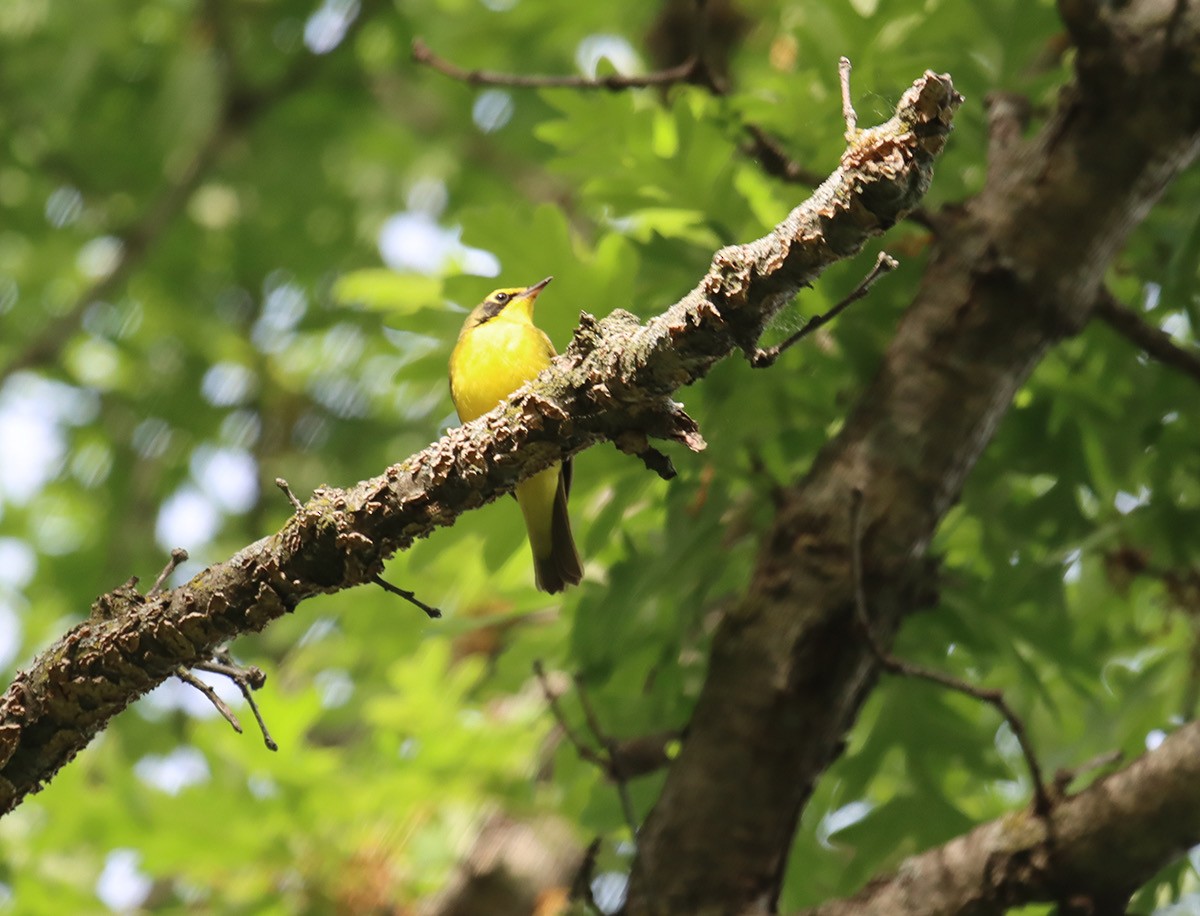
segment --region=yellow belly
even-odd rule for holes
[[[450,365],[451,395],[462,422],[469,422],[488,412],[549,365],[556,354],[548,337],[529,320],[531,301],[523,311],[514,306],[490,320],[471,326],[485,306],[473,313],[451,356]],[[535,580],[539,589],[554,593],[581,581],[582,570],[571,532],[566,502],[567,494],[559,463],[555,464],[515,486],[515,494],[523,514],[534,558]]]
[[[549,340],[541,330],[530,324],[496,318],[471,330],[458,341],[451,357],[451,393],[458,415],[463,422],[468,422],[488,412],[518,388],[549,365],[555,354]]]
[[[472,329],[460,338],[451,356],[451,395],[460,419],[467,423],[486,413],[549,365],[555,354],[552,344],[542,331],[529,323],[498,318]],[[555,464],[517,485],[515,493],[523,515],[536,564],[552,560],[555,553],[554,515],[556,499],[564,500],[562,512],[565,520],[565,492],[560,496],[560,464]],[[568,524],[564,523],[564,550],[569,549],[577,571],[578,562]],[[578,582],[578,573],[569,582]]]

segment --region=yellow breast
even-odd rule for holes
[[[528,322],[507,320],[498,317],[468,331],[461,336],[451,356],[450,369],[452,398],[461,421],[468,422],[488,412],[514,391],[549,365],[556,352],[545,333]]]

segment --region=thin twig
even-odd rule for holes
[[[941,228],[938,216],[923,207],[917,207],[904,215],[903,219],[928,230],[936,235],[940,232]]]
[[[1042,770],[1028,736],[1024,723],[1008,704],[1000,690],[981,688],[946,674],[901,660],[888,653],[878,641],[872,628],[868,612],[862,561],[862,534],[863,492],[856,488],[851,492],[851,558],[857,620],[873,656],[883,669],[893,674],[927,681],[968,696],[990,705],[997,710],[1007,723],[1017,740],[1029,771],[1033,787],[1035,813],[1043,817],[1051,812],[1052,802],[1043,779]]]
[[[825,178],[805,168],[789,156],[782,144],[757,124],[747,123],[743,127],[752,140],[745,148],[745,152],[757,161],[761,169],[768,174],[786,182],[798,184],[808,187],[817,187]]]
[[[573,679],[588,726],[594,738],[605,750],[608,756],[613,779],[616,786],[627,825],[633,838],[637,837],[639,826],[622,765],[619,761],[618,744],[603,731],[582,679],[574,674]]]
[[[1182,372],[1200,382],[1200,348],[1185,349],[1174,342],[1169,334],[1147,323],[1133,310],[1122,304],[1106,289],[1100,295],[1095,307],[1095,314],[1121,335],[1136,345],[1155,360]]]
[[[238,687],[256,719],[268,750],[277,751],[279,747],[270,734],[264,719],[253,696],[252,691],[260,689],[265,684],[266,676],[264,672],[255,666],[241,666],[235,663],[226,649],[220,649],[214,653],[212,660],[194,665],[194,669],[223,675],[233,681]]]
[[[414,38],[412,45],[413,60],[451,78],[473,86],[490,86],[514,88],[569,88],[579,90],[596,90],[621,91],[637,88],[658,87],[694,81],[700,69],[699,61],[693,57],[674,67],[639,75],[612,75],[594,78],[583,76],[557,75],[527,75],[475,69],[467,70],[434,53],[421,38]]]
[[[671,764],[673,757],[671,747],[684,738],[684,732],[679,729],[667,729],[613,742],[613,757],[618,761],[623,776],[627,781],[662,770]]]
[[[533,668],[552,713],[568,740],[575,749],[579,757],[600,768],[616,786],[624,817],[632,837],[636,838],[639,827],[629,792],[617,742],[604,733],[581,679],[575,675],[573,679],[588,726],[595,740],[604,750],[603,754],[597,752],[571,727],[559,702],[559,698],[550,685],[541,660],[535,660]]]
[[[212,704],[238,734],[243,734],[243,729],[237,717],[224,701],[219,697],[211,686],[191,673],[188,669],[181,665],[176,668],[175,675],[181,680],[201,692]]]
[[[184,548],[173,548],[170,554],[170,560],[159,574],[148,593],[146,597],[155,597],[160,593],[166,580],[178,567],[182,563],[189,559],[189,553]]]
[[[872,269],[854,290],[827,312],[806,322],[802,328],[781,343],[770,348],[754,350],[750,358],[751,365],[756,368],[764,368],[773,365],[782,353],[801,340],[831,321],[852,304],[865,297],[871,288],[880,277],[898,268],[898,262],[885,252],[881,252]]]
[[[570,724],[559,702],[559,697],[550,684],[541,660],[534,660],[533,669],[552,714],[559,726],[579,757],[601,769],[607,776],[611,776],[609,761],[586,743]]]
[[[276,477],[275,482],[276,486],[285,494],[295,511],[299,512],[303,510],[303,505],[291,490],[287,480],[281,477]]]
[[[601,847],[601,837],[596,837],[588,845],[573,878],[569,892],[569,900],[580,901],[592,912],[599,915],[603,912],[596,903],[592,889],[592,885],[598,854]]]
[[[420,609],[431,619],[437,619],[442,617],[442,610],[425,603],[416,597],[414,592],[402,589],[386,581],[380,575],[375,575],[370,580],[389,593],[397,595]]]
[[[843,56],[839,58],[838,70],[841,93],[843,118],[846,126],[845,140],[852,144],[857,135],[857,116],[851,100],[850,80],[851,62],[847,57]]]
[[[562,88],[615,91],[653,87],[664,87],[684,83],[703,87],[715,96],[722,96],[728,91],[707,63],[704,38],[706,31],[703,20],[707,4],[698,1],[698,25],[692,54],[679,65],[639,76],[629,75],[612,75],[596,78],[568,75],[528,75],[476,69],[468,70],[433,52],[420,37],[413,40],[412,54],[415,61],[458,81],[474,86],[491,86],[511,88]],[[744,128],[751,138],[744,151],[757,160],[763,171],[784,181],[816,187],[824,178],[805,169],[789,157],[781,144],[758,125],[745,123]]]

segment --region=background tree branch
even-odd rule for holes
[[[1011,907],[1040,902],[1059,903],[1062,913],[1122,914],[1132,892],[1194,844],[1200,831],[1200,723],[1192,722],[1121,771],[1098,780],[1084,790],[1059,801],[1047,819],[1026,810],[983,825],[950,842],[907,859],[894,874],[881,878],[850,899],[828,902],[805,912],[804,916],[950,916],[958,913],[1003,914]]]
[[[247,85],[229,38],[228,12],[219,3],[207,2],[198,23],[210,29],[218,41],[213,51],[220,76],[220,97],[216,118],[190,155],[185,166],[156,195],[136,220],[115,234],[121,245],[115,263],[106,273],[82,291],[64,313],[54,317],[0,368],[0,382],[17,372],[53,362],[77,330],[89,306],[116,293],[146,259],[233,142],[246,135],[271,109],[313,83],[328,68],[330,59],[302,51],[290,68],[274,85],[261,87]],[[348,30],[347,38],[352,37],[378,5],[374,0],[366,0]]]
[[[1183,347],[1173,341],[1170,335],[1160,329],[1149,324],[1133,310],[1122,304],[1108,290],[1102,290],[1096,306],[1096,317],[1108,324],[1115,331],[1137,346],[1152,358],[1190,376],[1200,383],[1200,352]]]
[[[307,598],[364,583],[380,573],[384,559],[465,512],[510,490],[520,479],[594,443],[633,432],[702,447],[694,422],[666,394],[703,376],[714,363],[738,347],[751,354],[766,323],[830,264],[852,254],[915,206],[929,185],[934,158],[942,149],[960,98],[947,77],[927,73],[905,93],[891,122],[859,134],[830,179],[770,234],[752,243],[720,249],[698,288],[644,326],[620,310],[598,322],[586,314],[569,349],[548,372],[484,418],[454,430],[422,452],[349,490],[321,489],[284,528],[203,571],[187,584],[151,597],[140,595],[132,581],[97,600],[90,619],[68,632],[16,677],[0,704],[0,809],[7,811],[48,780],[127,704],[179,670],[207,659],[219,645],[239,633],[257,631]]]
[[[865,491],[864,580],[875,631],[888,643],[904,616],[930,603],[936,590],[935,559],[928,556],[929,541],[1025,379],[1053,344],[1080,330],[1091,316],[1105,269],[1138,220],[1200,149],[1200,83],[1193,78],[1200,50],[1200,11],[1194,3],[1167,30],[1171,5],[1142,0],[1108,12],[1093,25],[1106,30],[1101,41],[1089,29],[1088,75],[1063,89],[1057,108],[1036,136],[1005,152],[1012,166],[965,206],[938,239],[918,297],[903,318],[877,375],[804,478],[784,489],[744,598],[724,619],[714,638],[709,670],[681,752],[642,831],[627,904],[630,914],[673,912],[716,915],[774,903],[801,812],[818,777],[835,758],[878,673],[878,663],[855,625],[848,505],[854,489]],[[1062,4],[1073,17],[1082,4]]]

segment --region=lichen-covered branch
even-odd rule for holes
[[[674,440],[696,450],[704,444],[694,423],[667,395],[705,375],[712,365],[735,349],[753,353],[760,333],[773,316],[829,265],[854,253],[916,205],[929,185],[933,161],[942,148],[960,99],[948,77],[926,73],[904,94],[893,120],[855,136],[840,166],[818,190],[768,235],[749,244],[721,249],[696,289],[645,326],[627,312],[615,312],[600,321],[585,315],[570,347],[552,368],[485,417],[451,432],[422,452],[347,490],[321,489],[282,529],[207,569],[183,586],[146,598],[130,582],[99,600],[90,619],[68,632],[19,674],[0,702],[0,812],[7,811],[50,778],[125,706],[184,666],[191,668],[236,634],[260,629],[310,596],[353,587],[377,576],[386,558],[462,514],[511,490],[517,481],[592,444],[632,433]]]
[[[1200,723],[1192,722],[1121,771],[1097,781],[1082,792],[1058,802],[1047,820],[1024,811],[983,825],[941,846],[905,860],[895,874],[875,880],[853,898],[825,903],[802,916],[952,916],[963,912],[1003,914],[1010,908],[1037,902],[1060,902],[1064,912],[1124,913],[1129,896],[1147,879],[1194,844],[1200,832]]]

